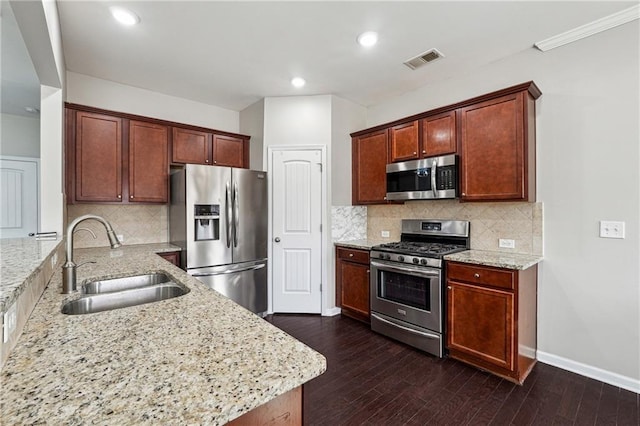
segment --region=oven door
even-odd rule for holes
[[[370,279],[371,310],[409,323],[441,333],[443,329],[442,324],[442,297],[441,270],[436,268],[424,267],[393,263],[375,259],[371,260],[370,267],[371,272]]]

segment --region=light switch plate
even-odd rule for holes
[[[515,240],[511,239],[499,239],[499,247],[504,248],[515,248]]]
[[[389,238],[390,234],[389,231],[381,231],[381,237],[385,238]]]
[[[602,238],[625,239],[625,222],[617,221],[600,221],[600,237]]]

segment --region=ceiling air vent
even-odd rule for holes
[[[427,51],[419,55],[404,62],[405,65],[414,70],[428,63],[430,63],[445,56],[441,52],[434,48]]]

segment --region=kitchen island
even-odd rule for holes
[[[190,290],[186,295],[169,300],[87,315],[63,315],[60,308],[66,301],[78,298],[81,294],[61,295],[61,273],[56,272],[30,317],[17,344],[2,370],[0,397],[3,424],[49,423],[66,424],[224,424],[302,385],[325,371],[327,362],[323,356],[230,300],[209,289],[144,246],[126,246],[116,250],[105,248],[75,250],[75,263],[95,261],[78,268],[78,284],[97,278],[108,278],[157,272],[165,273]]]

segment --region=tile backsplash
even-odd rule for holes
[[[367,206],[332,206],[332,241],[343,241],[363,239],[367,237]]]
[[[97,204],[77,204],[68,206],[67,211],[68,223],[80,216],[87,214],[94,214],[103,217],[110,222],[116,234],[124,237],[123,244],[127,245],[151,243],[162,243],[168,241],[168,207],[164,205],[119,205]],[[88,220],[79,224],[76,231],[80,228],[87,228],[94,232],[97,238],[93,239],[92,233],[85,231],[76,232],[74,239],[74,248],[100,247],[109,245],[103,225],[94,220]]]
[[[401,227],[401,219],[443,219],[466,220],[471,221],[471,249],[486,250],[538,255],[542,255],[543,244],[542,235],[543,207],[542,203],[461,203],[456,200],[431,200],[429,201],[413,201],[400,205],[384,205],[368,206],[367,223],[367,237],[372,238],[380,238],[382,230],[390,232],[389,241],[396,241],[400,239]],[[500,238],[515,240],[515,249],[499,248]]]

